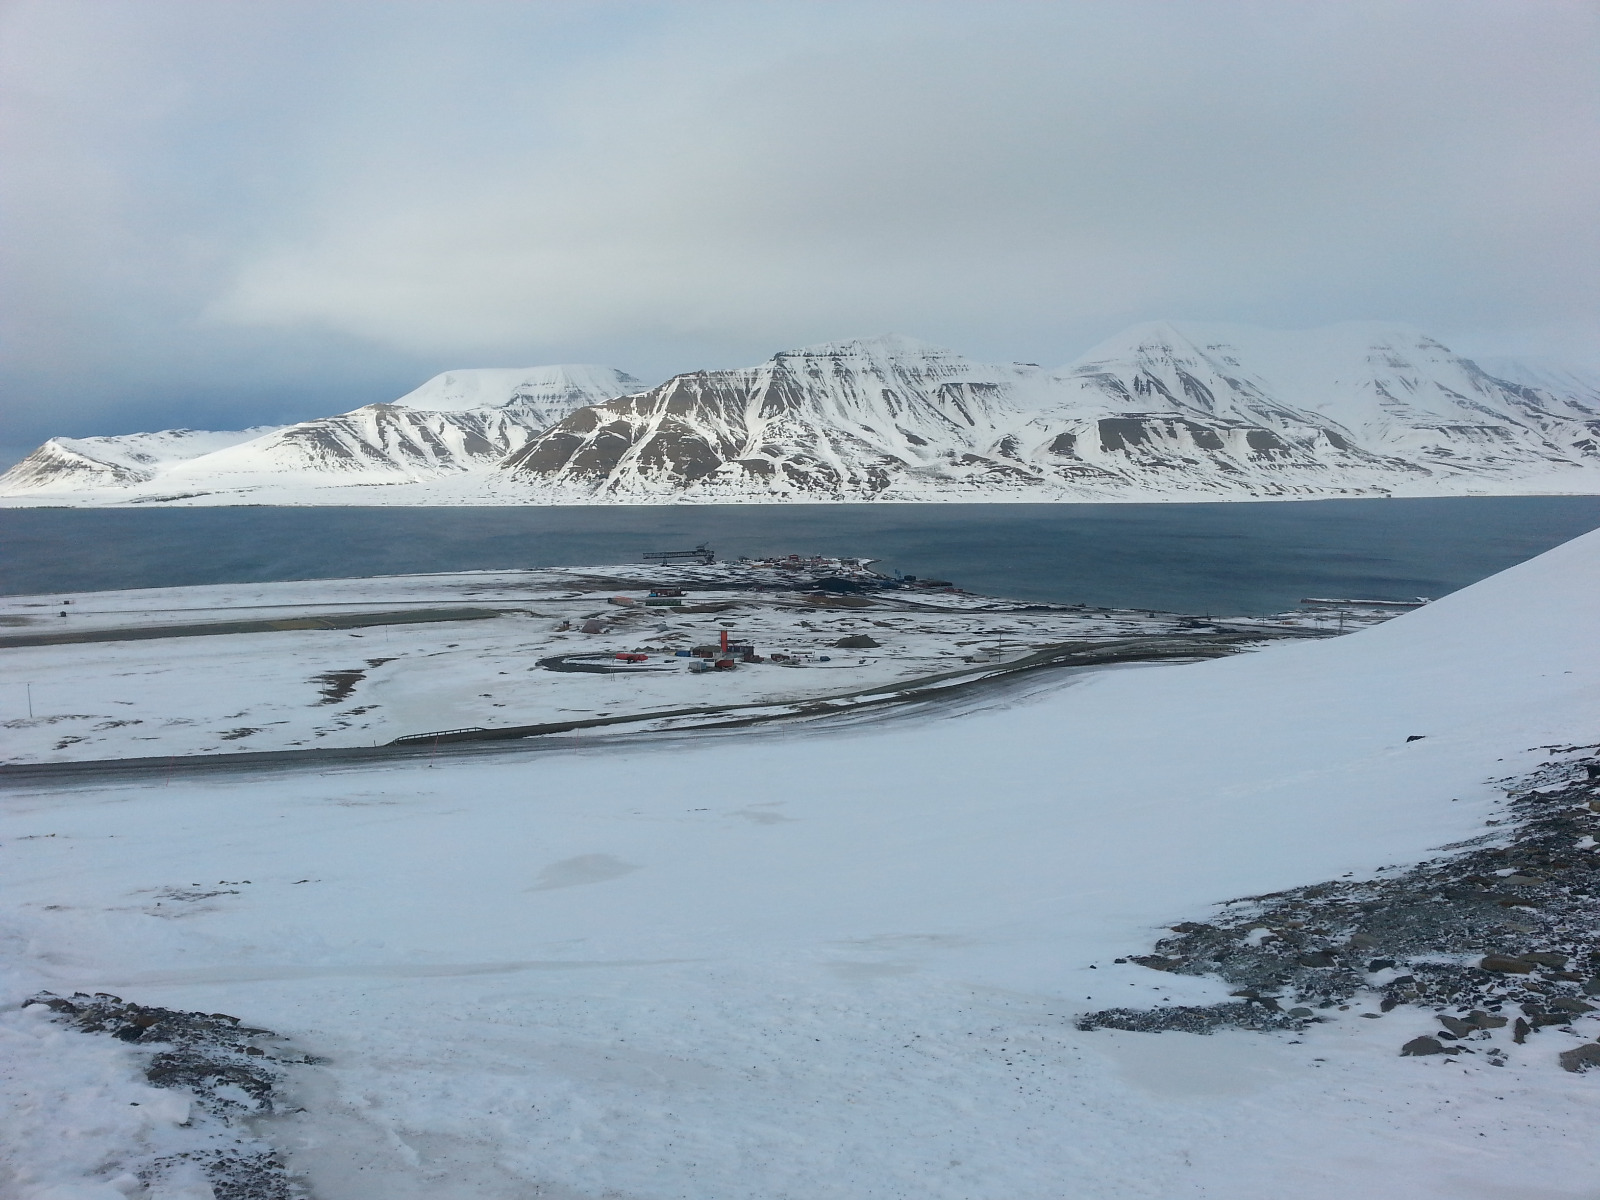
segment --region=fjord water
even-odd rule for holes
[[[1600,526],[1600,497],[1566,496],[1187,504],[908,504],[383,508],[291,507],[202,507],[167,509],[0,509],[0,594],[43,594],[113,589],[524,567],[637,563],[644,551],[710,545],[723,559],[793,553],[872,556],[883,570],[951,580],[967,590],[1028,600],[1222,614],[1279,612],[1310,596],[1398,599],[1444,595]]]

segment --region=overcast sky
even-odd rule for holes
[[[1551,0],[1060,2],[549,3],[26,0],[0,4],[3,445],[25,449],[44,438],[185,425],[218,428],[299,419],[395,397],[444,368],[588,361],[615,365],[652,381],[683,369],[753,364],[781,348],[852,335],[907,332],[982,358],[1061,364],[1131,322],[1163,318],[1225,320],[1291,328],[1362,318],[1408,322],[1465,351],[1600,363],[1600,8]]]

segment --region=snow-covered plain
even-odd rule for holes
[[[292,628],[150,639],[4,647],[0,700],[0,762],[19,763],[370,745],[446,729],[519,726],[720,705],[782,705],[955,671],[992,671],[1043,646],[1170,633],[1186,625],[1174,614],[1024,606],[954,592],[878,591],[843,610],[801,590],[715,590],[715,585],[764,579],[770,589],[786,586],[780,572],[722,564],[691,569],[628,566],[491,571],[0,598],[0,634],[67,636],[169,627],[205,629],[223,621],[275,621]],[[801,667],[765,661],[700,676],[674,651],[717,643],[724,629],[736,641],[801,660]],[[539,668],[541,658],[614,654],[643,651],[648,659],[622,674],[557,673]],[[691,610],[610,605],[619,591],[642,600],[652,577],[695,588],[685,600]],[[1229,628],[1286,625],[1331,632],[1339,616],[1300,612],[1275,620],[1236,620]],[[394,623],[355,629],[291,627],[317,616],[378,613]],[[479,619],[406,623],[403,613],[442,609],[475,611]],[[843,637],[865,633],[879,646],[851,651],[833,645]]]
[[[1398,1046],[1432,1024],[1408,1006],[1368,1021],[1355,1008],[1299,1035],[1077,1032],[1073,1014],[1108,1005],[1221,998],[1211,983],[1112,963],[1219,900],[1420,859],[1441,845],[1493,833],[1504,782],[1547,760],[1551,745],[1592,744],[1600,717],[1600,534],[1591,534],[1411,614],[1338,640],[1289,644],[1222,661],[1080,675],[1064,687],[978,712],[800,734],[776,731],[481,762],[21,789],[7,797],[3,848],[9,903],[0,946],[8,1003],[37,990],[108,990],[143,1003],[237,1014],[329,1059],[298,1078],[298,1113],[267,1124],[319,1197],[627,1197],[1340,1198],[1363,1195],[1484,1200],[1580,1200],[1598,1195],[1600,1076],[1562,1073],[1559,1030],[1507,1048],[1510,1065],[1397,1057]],[[136,1185],[90,1191],[181,1136],[172,1112],[141,1113],[133,1047],[58,1030],[36,1009],[0,1013],[9,1135],[0,1187],[28,1200],[139,1195]]]

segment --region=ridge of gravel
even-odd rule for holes
[[[1340,879],[1224,902],[1211,922],[1180,922],[1147,953],[1116,960],[1174,974],[1218,977],[1234,988],[1226,1003],[1106,1009],[1078,1016],[1077,1028],[1209,1033],[1222,1028],[1299,1031],[1351,1007],[1357,996],[1377,997],[1379,1014],[1407,1005],[1434,1011],[1440,1028],[1395,1048],[1403,1056],[1484,1052],[1492,1063],[1503,1059],[1503,1038],[1522,1044],[1551,1027],[1583,1039],[1557,1051],[1561,1067],[1579,1073],[1600,1063],[1600,816],[1600,757],[1595,746],[1546,746],[1553,760],[1529,775],[1500,783],[1509,795],[1506,811],[1491,833],[1440,849],[1451,852],[1410,866],[1385,868],[1367,880]]]

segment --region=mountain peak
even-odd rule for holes
[[[1276,329],[1233,323],[1189,321],[1160,321],[1136,324],[1103,341],[1062,369],[1065,375],[1095,373],[1115,364],[1179,365],[1191,370],[1208,363],[1231,374],[1245,371],[1296,387],[1305,379],[1344,376],[1364,362],[1379,362],[1393,368],[1429,362],[1428,370],[1447,369],[1457,358],[1447,346],[1414,328],[1393,322],[1346,322],[1309,330]]]
[[[614,368],[595,364],[559,364],[520,368],[471,368],[443,372],[391,403],[402,408],[445,412],[504,407],[513,404],[549,407],[570,402],[569,409],[597,403],[644,388],[641,380]]]

